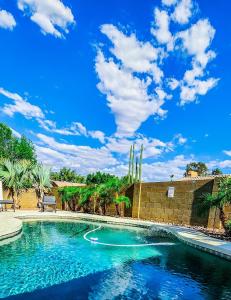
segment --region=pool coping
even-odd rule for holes
[[[231,261],[231,242],[225,241],[210,237],[194,229],[181,226],[172,225],[164,223],[160,223],[136,219],[105,216],[87,214],[62,211],[57,211],[57,213],[50,212],[26,211],[17,211],[14,213],[9,211],[0,213],[0,246],[4,239],[4,243],[11,242],[11,238],[20,234],[22,229],[23,221],[31,219],[38,220],[79,220],[104,223],[118,225],[149,228],[154,229],[161,230],[172,234],[185,243],[193,247]]]

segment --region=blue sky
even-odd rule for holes
[[[204,161],[211,170],[219,166],[226,174],[231,171],[230,123],[231,119],[230,87],[231,69],[231,23],[229,13],[231,9],[231,1],[155,0],[138,1],[124,0],[97,0],[49,0],[0,0],[0,120],[10,126],[17,134],[24,134],[35,143],[38,157],[43,163],[57,169],[63,166],[74,168],[81,174],[100,170],[122,175],[126,175],[129,148],[132,142],[136,143],[137,151],[143,142],[145,148],[144,155],[143,177],[145,181],[166,180],[173,173],[177,179],[183,175],[186,164],[192,161]]]

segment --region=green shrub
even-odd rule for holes
[[[226,224],[226,230],[229,235],[231,235],[231,219],[227,221]]]

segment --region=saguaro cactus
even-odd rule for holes
[[[141,182],[142,178],[142,167],[143,153],[143,143],[141,146],[140,152],[139,167],[139,182]]]
[[[129,163],[129,165],[128,178],[128,182],[131,183],[132,183],[131,170],[132,155],[132,144],[130,147]]]
[[[132,155],[131,164],[132,170],[131,174],[132,172],[131,176],[132,178],[131,183],[134,183],[134,165],[135,151],[135,144],[133,144],[132,147]]]
[[[138,158],[136,155],[136,159],[135,172],[135,184],[138,180],[138,175],[139,177],[138,170]]]

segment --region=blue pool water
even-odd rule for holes
[[[104,225],[92,224],[76,222],[28,222],[24,224],[22,237],[7,245],[0,246],[0,298],[15,299],[69,299],[165,299],[231,299],[231,263],[187,246],[169,237],[154,237],[149,230],[119,227],[111,227]],[[96,228],[100,228],[88,234],[87,238],[98,242],[116,245],[145,245],[145,247],[115,247],[96,244],[83,239],[86,233]],[[158,243],[149,247],[150,243]]]

